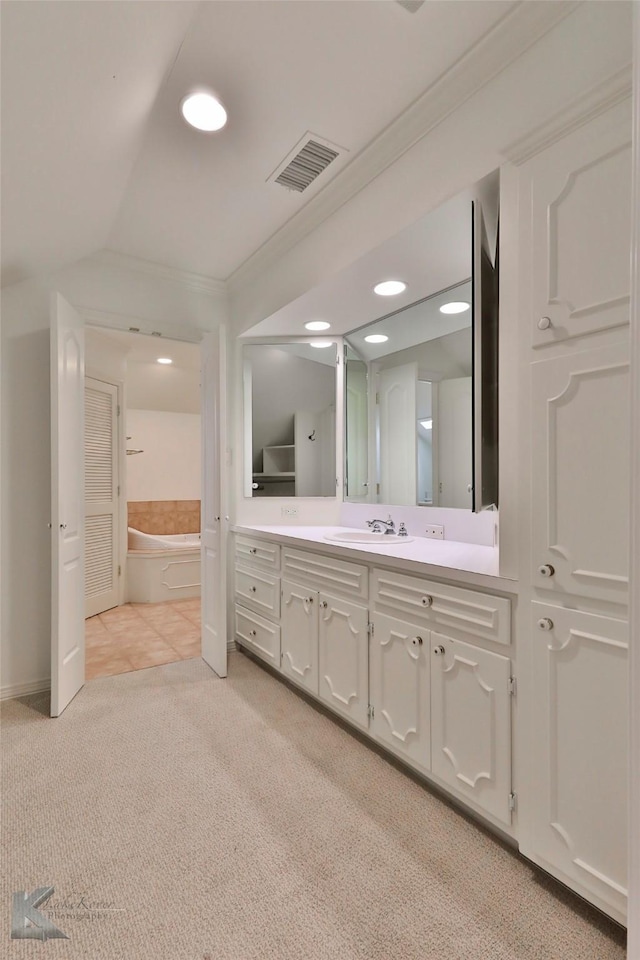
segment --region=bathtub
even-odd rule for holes
[[[126,593],[128,602],[152,603],[200,596],[200,534],[150,535],[129,527],[126,575]]]

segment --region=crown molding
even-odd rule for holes
[[[632,88],[632,65],[629,63],[612,75],[593,87],[525,136],[508,145],[502,152],[510,162],[520,165],[555,142],[607,110],[631,96]]]
[[[103,264],[143,274],[181,285],[194,291],[201,292],[219,298],[227,298],[227,285],[225,281],[182,270],[158,263],[135,257],[109,249],[104,249],[86,259]]]
[[[383,172],[420,140],[505,69],[580,5],[579,0],[557,0],[553,3],[520,2],[363,150],[331,181],[231,274],[228,280],[231,293],[250,282],[304,238]]]
[[[207,331],[188,325],[174,325],[129,315],[106,311],[77,304],[76,309],[86,322],[97,327],[156,336],[163,338],[199,343]]]

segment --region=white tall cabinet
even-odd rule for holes
[[[623,102],[572,131],[523,164],[518,171],[520,230],[520,291],[522,414],[522,489],[529,492],[523,505],[521,572],[523,580],[519,635],[522,650],[528,652],[525,689],[527,708],[520,754],[529,758],[520,850],[620,921],[626,914],[627,672],[627,619],[629,492],[629,267],[631,188],[630,103]]]

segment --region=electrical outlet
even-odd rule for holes
[[[425,532],[427,538],[437,539],[444,540],[444,525],[433,524],[435,525],[427,525]]]
[[[296,518],[298,515],[298,510],[297,506],[281,506],[281,516],[284,518]]]

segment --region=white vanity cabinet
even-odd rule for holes
[[[531,529],[530,542],[522,544],[521,571],[531,573],[522,584],[520,635],[530,665],[523,694],[528,703],[524,742],[519,745],[528,782],[521,847],[523,853],[620,921],[625,922],[627,824],[624,803],[627,793],[627,624],[629,498],[629,361],[628,332],[630,292],[631,140],[630,102],[624,101],[576,128],[525,162],[517,172],[520,211],[521,369],[522,396],[521,463],[531,463],[530,478],[523,476],[523,488],[532,488],[521,530]]]
[[[316,696],[318,691],[318,592],[305,585],[282,580],[281,653],[281,669],[283,674]]]
[[[319,638],[318,645],[319,667],[319,696],[326,704],[358,726],[366,730],[369,724],[369,637],[368,633],[369,615],[366,607],[343,598],[319,593]]]
[[[235,545],[236,555],[235,582],[235,637],[236,641],[273,666],[279,668],[281,655],[280,646],[280,549],[279,545],[260,540],[237,536]]]

